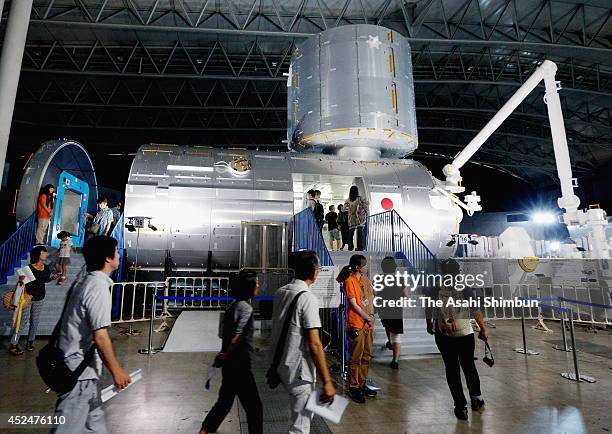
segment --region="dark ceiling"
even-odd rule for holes
[[[294,43],[332,26],[360,23],[380,24],[411,38],[420,146],[414,157],[423,160],[448,160],[470,141],[544,58],[557,62],[566,127],[575,176],[584,177],[606,170],[612,159],[612,19],[610,1],[492,0],[132,0],[34,0],[9,149],[9,160],[23,158],[47,138],[68,137],[81,141],[97,160],[109,161],[110,156],[134,153],[140,144],[149,142],[285,149],[286,73]],[[472,163],[502,171],[536,186],[554,183],[555,166],[542,87],[538,87],[475,156]]]

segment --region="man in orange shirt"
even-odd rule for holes
[[[368,376],[369,367],[372,351],[374,317],[371,313],[371,297],[366,293],[364,298],[364,276],[367,266],[367,259],[362,255],[353,255],[350,259],[349,265],[344,267],[338,276],[337,281],[343,283],[348,303],[347,330],[349,345],[349,397],[358,403],[365,403],[364,395],[372,397],[376,396],[376,392],[365,387],[365,383]]]

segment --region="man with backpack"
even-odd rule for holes
[[[60,319],[58,333],[54,333],[58,348],[63,354],[63,361],[71,372],[82,370],[73,388],[58,396],[55,411],[55,417],[64,416],[66,423],[55,427],[52,432],[59,433],[107,432],[104,413],[101,407],[99,383],[103,363],[111,373],[115,386],[119,389],[124,389],[132,380],[116,359],[108,330],[111,324],[111,312],[112,302],[109,288],[113,282],[108,276],[119,267],[119,257],[116,239],[105,236],[98,236],[87,241],[82,249],[86,264],[87,273],[75,283],[69,292],[64,311]]]
[[[278,382],[271,383],[271,377],[276,376],[289,395],[291,414],[291,424],[287,433],[309,433],[312,414],[305,409],[308,398],[315,388],[317,372],[322,379],[321,402],[332,402],[336,393],[327,365],[323,348],[320,338],[321,323],[317,298],[310,290],[310,286],[316,281],[319,273],[319,259],[314,251],[303,251],[292,254],[290,266],[294,271],[294,280],[276,291],[273,302],[272,349],[273,359],[268,376],[268,384],[273,388]]]
[[[319,190],[315,190],[314,193],[314,210],[313,208],[314,217],[318,226],[319,230],[322,230],[325,222],[325,213],[324,208],[320,201],[321,193]]]

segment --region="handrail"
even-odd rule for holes
[[[334,264],[320,229],[310,208],[306,209],[294,215],[293,222],[293,245],[294,251],[305,250],[311,250],[316,252],[321,266],[330,266]]]
[[[0,247],[0,284],[5,284],[9,275],[12,274],[15,268],[19,267],[20,262],[31,249],[34,243],[34,237],[36,229],[36,216],[34,212],[19,226],[15,232],[8,237]]]
[[[119,254],[119,266],[116,272],[115,279],[113,279],[117,282],[121,282],[122,277],[123,261],[125,248],[124,247],[124,215],[125,214],[121,213],[116,224],[111,232],[110,237],[117,239],[117,246]]]
[[[391,252],[400,253],[408,262],[412,272],[433,274],[435,272],[436,257],[394,209],[369,216],[367,224],[366,250],[370,252]]]

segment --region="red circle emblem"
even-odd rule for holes
[[[381,207],[386,211],[392,210],[394,205],[392,200],[388,198],[383,198],[381,201]]]

